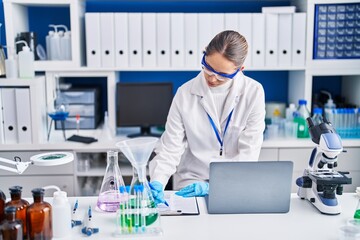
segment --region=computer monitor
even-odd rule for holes
[[[173,97],[173,88],[171,82],[157,83],[150,82],[136,83],[125,83],[119,82],[117,85],[117,127],[133,127],[138,126],[141,128],[141,132],[137,134],[128,135],[128,137],[134,137],[147,135],[148,136],[160,136],[160,134],[151,133],[151,126],[164,126],[166,122],[168,113],[170,108]]]

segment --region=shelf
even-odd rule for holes
[[[32,31],[36,31],[36,29],[29,29],[29,14],[28,7],[48,7],[52,8],[65,7],[69,7],[70,17],[71,43],[72,55],[72,61],[56,61],[52,62],[48,61],[35,61],[34,67],[36,71],[45,71],[49,69],[56,69],[78,67],[83,66],[85,61],[84,48],[84,42],[82,34],[83,30],[83,20],[85,8],[85,0],[54,0],[50,1],[42,0],[3,0],[6,33],[6,37],[7,47],[10,55],[12,55],[15,48],[14,40],[18,33]]]
[[[115,68],[109,68],[103,67],[99,68],[79,67],[75,67],[64,69],[58,70],[60,69],[54,69],[57,67],[60,67],[55,64],[53,69],[49,68],[49,71],[56,71],[67,72],[71,71],[86,72],[111,72],[116,71],[120,72],[125,71],[123,72],[134,71],[155,71],[153,72],[160,71],[201,71],[201,67],[200,66],[196,67],[181,67],[183,68],[175,67],[164,68],[162,67],[137,67]],[[267,67],[257,68],[252,67],[248,68],[245,68],[244,71],[298,71],[305,71],[305,67]],[[59,64],[62,61],[58,61]],[[46,62],[50,62],[52,61],[48,61]]]
[[[105,173],[106,167],[105,165],[104,167],[102,167],[90,168],[90,170],[82,172],[76,172],[76,174],[74,174],[78,177],[103,177]],[[124,176],[132,176],[133,174],[133,169],[131,165],[129,164],[121,164],[119,165],[121,173]]]

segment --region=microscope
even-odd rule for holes
[[[326,214],[333,215],[341,213],[341,207],[335,195],[342,195],[344,184],[351,184],[351,178],[344,176],[350,172],[335,171],[334,168],[337,167],[337,156],[342,152],[344,152],[341,139],[331,124],[325,117],[322,122],[315,126],[313,121],[310,116],[307,120],[310,135],[313,142],[318,145],[313,150],[310,157],[308,168],[304,170],[303,176],[298,178],[295,183],[299,186],[297,195],[302,199],[306,199],[316,207],[321,213]]]

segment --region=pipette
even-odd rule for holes
[[[77,220],[77,215],[79,214],[76,214],[76,211],[78,207],[78,200],[76,200],[72,213],[72,217],[71,224],[72,227],[78,226],[82,224],[82,221],[81,220]]]
[[[86,223],[82,229],[82,233],[88,235],[86,236],[91,236],[91,235],[99,232],[99,228],[97,228],[93,227],[92,216],[92,212],[91,207],[90,205],[88,211],[88,215],[86,222],[84,219],[84,223],[85,221]]]

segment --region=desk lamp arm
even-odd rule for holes
[[[29,165],[33,164],[33,161],[21,162],[20,158],[17,162],[16,158],[15,160],[16,161],[3,158],[0,157],[0,162],[5,163],[10,165],[14,165],[16,167],[9,167],[1,165],[0,164],[0,169],[7,171],[13,172],[16,173],[21,174],[27,169]]]

